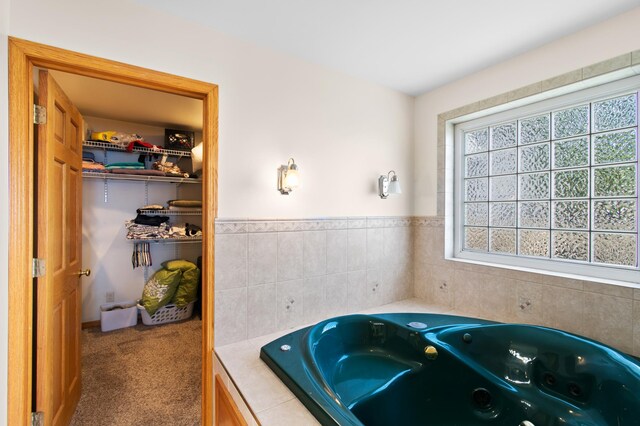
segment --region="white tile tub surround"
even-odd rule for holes
[[[625,76],[637,74],[640,63],[640,51],[634,51],[539,82],[535,83],[439,114],[437,118],[437,129],[432,129],[430,136],[437,137],[437,185],[436,211],[439,216],[414,217],[414,295],[436,305],[488,319],[504,322],[521,322],[553,327],[584,335],[603,342],[633,355],[640,356],[640,290],[626,287],[483,265],[445,260],[443,255],[445,237],[444,216],[451,218],[453,202],[453,147],[451,139],[446,139],[446,121],[491,108],[501,108],[502,104],[532,96],[547,96],[544,91],[554,94],[566,93],[571,84],[588,87]]]
[[[277,233],[269,232],[271,233],[252,233],[248,234],[248,248],[247,257],[248,277],[247,282],[249,286],[257,285],[276,282],[278,247],[278,237]]]
[[[332,218],[296,220],[276,220],[216,219],[216,307],[215,311],[216,331],[216,346],[223,345],[299,326],[304,323],[316,322],[324,318],[413,297],[413,219],[408,217],[340,217]]]
[[[347,271],[347,241],[348,231],[345,229],[326,230],[326,239],[327,247],[331,247],[327,252],[327,259],[326,270],[327,274],[332,274],[343,273]]]
[[[277,243],[277,281],[280,282],[290,280],[303,278],[303,232],[299,231],[295,232],[279,232]],[[257,258],[261,256],[261,253],[256,253]],[[226,248],[223,244],[221,248],[223,250]]]
[[[266,344],[294,330],[290,329],[222,346],[217,346],[214,367],[215,371],[220,374],[225,384],[229,389],[232,396],[249,425],[259,424],[265,426],[280,426],[284,425],[311,426],[320,425],[315,418],[273,372],[259,357],[261,347]],[[451,313],[417,299],[408,299],[402,301],[363,310],[346,310],[341,313],[363,313],[408,312]],[[298,329],[316,321],[305,322]],[[343,285],[345,281],[337,281]]]
[[[220,245],[225,250],[216,251],[216,290],[226,290],[234,288],[241,288],[246,287],[247,281],[247,234],[218,234],[216,237],[216,246]]]
[[[495,267],[444,260],[444,221],[442,217],[424,217],[414,219],[414,292],[417,297],[435,306],[494,321],[525,323],[552,327],[583,335],[610,345],[624,352],[640,357],[640,290],[632,288]]]
[[[421,312],[483,317],[488,319],[545,325],[549,322],[566,322],[565,328],[574,327],[581,322],[585,324],[580,329],[586,335],[631,353],[630,346],[640,347],[640,329],[630,327],[629,320],[640,325],[640,292],[625,292],[624,297],[607,294],[615,289],[598,286],[599,292],[587,291],[588,282],[565,282],[555,278],[503,270],[499,273],[480,267],[455,268],[454,262],[444,261],[443,265],[452,268],[452,274],[436,273],[443,280],[452,280],[442,289],[443,282],[430,283],[416,279],[416,286],[428,286],[451,295],[441,300],[458,302],[456,309],[421,298],[408,299],[367,309],[347,309],[341,313],[363,313],[368,314],[398,312]],[[309,426],[320,424],[259,357],[260,347],[294,330],[290,329],[251,339],[216,347],[216,353],[223,364],[216,363],[216,368],[224,368],[223,378],[236,388],[231,393],[243,414],[253,416],[247,419],[249,424],[275,425],[290,424]],[[416,252],[420,251],[432,233],[439,232],[441,218],[419,218],[414,229],[423,239],[421,247],[416,239]],[[499,297],[490,293],[501,287],[507,296]],[[427,268],[435,270],[437,259],[433,259]],[[460,284],[454,279],[456,272],[466,283]],[[339,288],[344,288],[344,281],[339,281]],[[294,329],[310,325],[306,323]],[[503,286],[514,286],[509,290]]]
[[[340,315],[348,311],[348,273],[344,272],[345,273],[330,274],[326,276],[325,293],[325,308],[326,316],[328,317]]]
[[[277,329],[276,324],[276,305],[272,301],[277,298],[276,287],[276,283],[272,283],[252,287],[247,294],[247,312],[253,313],[247,316],[247,337],[251,338],[270,333]],[[231,327],[224,327],[227,329]]]

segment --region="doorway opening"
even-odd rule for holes
[[[201,395],[201,424],[211,424],[212,414],[213,291],[214,229],[213,224],[216,212],[217,158],[217,86],[26,41],[10,37],[10,136],[9,140],[11,196],[10,200],[9,313],[9,386],[11,390],[8,403],[8,424],[27,424],[33,406],[40,407],[38,387],[47,370],[34,369],[33,355],[37,352],[32,342],[33,335],[47,329],[47,323],[39,313],[41,303],[34,309],[35,292],[32,286],[32,260],[35,256],[35,242],[43,227],[36,219],[33,209],[38,198],[33,189],[37,181],[34,173],[36,164],[35,131],[33,124],[34,105],[33,80],[36,67],[57,72],[59,77],[68,74],[78,79],[91,78],[127,86],[135,90],[142,88],[197,100],[202,106],[201,116],[202,126],[203,158],[201,194],[202,200],[202,233],[201,316],[202,320],[201,351],[202,390]],[[56,269],[51,267],[40,277],[36,278],[36,288],[50,280],[51,271]],[[53,352],[44,351],[40,358],[48,358]],[[91,322],[91,316],[86,316],[78,321]],[[49,361],[51,371],[58,360]],[[92,301],[83,299],[81,303],[90,306]],[[36,325],[33,320],[34,312],[38,319]],[[38,246],[38,255],[42,254],[42,247]],[[45,412],[45,419],[52,415]],[[45,341],[51,343],[52,337]]]

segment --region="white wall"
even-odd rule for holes
[[[221,34],[127,0],[107,2],[22,0],[12,2],[11,15],[12,35],[52,45],[218,84],[220,88],[220,116],[219,217],[313,217],[331,215],[410,215],[412,208],[411,174],[413,165],[411,159],[413,98],[395,91],[233,39]],[[280,195],[275,188],[276,168],[291,156],[299,163],[304,186],[289,197]],[[404,196],[382,201],[374,195],[376,178],[391,169],[397,170],[404,186]]]
[[[7,350],[7,331],[8,318],[7,313],[8,285],[8,216],[9,212],[8,171],[7,163],[8,153],[8,76],[7,37],[9,30],[9,17],[10,7],[9,0],[0,0],[0,160],[0,217],[0,413],[7,413]],[[6,414],[1,414],[0,419],[0,425],[6,424]]]
[[[0,242],[0,270],[6,271],[7,189],[6,34],[55,46],[218,84],[220,89],[219,114],[219,217],[268,217],[291,218],[348,215],[409,215],[413,207],[411,181],[413,163],[411,159],[413,132],[413,98],[395,91],[233,39],[216,32],[134,3],[130,0],[115,0],[107,2],[24,0],[0,0],[0,187]],[[295,158],[301,169],[303,187],[290,196],[281,196],[275,189],[276,168],[291,156]],[[6,297],[7,279],[2,276],[0,285],[0,413],[6,412]],[[399,173],[405,193],[400,197],[381,200],[374,194],[377,176],[393,168]],[[6,420],[0,416],[0,426]]]
[[[640,7],[629,12],[556,41],[422,95],[415,100],[415,162],[414,187],[415,205],[414,214],[419,215],[435,215],[437,194],[437,117],[440,113],[556,76],[640,48],[640,27],[637,23],[640,19]]]

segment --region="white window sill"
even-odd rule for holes
[[[504,269],[527,273],[531,273],[568,279],[579,280],[618,286],[631,288],[640,289],[640,283],[633,282],[616,279],[597,277],[584,274],[584,275],[572,273],[561,272],[544,269],[520,266],[473,259],[450,256],[445,256],[445,260],[457,262]]]

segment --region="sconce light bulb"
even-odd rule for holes
[[[284,181],[284,185],[289,188],[294,188],[298,187],[299,183],[299,174],[297,170],[291,169],[286,172],[285,180]]]
[[[389,182],[388,192],[391,194],[400,194],[402,193],[399,181],[396,175],[395,177],[392,177],[390,183]]]
[[[288,195],[293,189],[298,187],[300,178],[299,177],[298,167],[295,163],[294,158],[289,158],[287,165],[283,165],[278,168],[278,189],[282,195]]]

